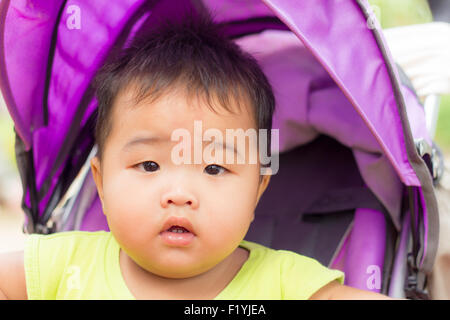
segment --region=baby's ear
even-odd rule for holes
[[[103,210],[104,212],[103,192],[102,177],[101,164],[99,158],[96,156],[90,160],[91,169],[94,181],[96,185],[100,200],[101,200]]]

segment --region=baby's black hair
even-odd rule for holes
[[[99,71],[94,81],[98,106],[95,137],[98,148],[98,157],[102,160],[105,142],[112,129],[111,117],[114,100],[123,89],[130,88],[130,84],[134,84],[136,103],[145,99],[152,101],[176,87],[182,86],[188,95],[196,95],[205,98],[209,107],[214,109],[210,99],[215,98],[223,108],[231,112],[230,102],[250,104],[258,129],[268,129],[268,151],[270,155],[270,137],[275,101],[270,83],[254,58],[249,54],[243,51],[232,40],[225,36],[221,26],[214,23],[208,15],[187,16],[174,21],[164,20],[145,35],[138,38],[114,60],[106,63]]]

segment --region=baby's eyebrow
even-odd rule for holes
[[[218,141],[214,141],[212,144],[217,147],[232,151],[233,152],[237,155],[240,156],[242,156],[241,155],[238,150],[236,145],[234,143],[230,145],[230,144],[225,143]],[[206,141],[203,143],[212,143],[210,142],[206,142]]]
[[[134,147],[140,145],[151,145],[165,141],[169,140],[167,139],[156,136],[139,136],[135,138],[134,138],[126,143],[122,149],[125,152]],[[216,141],[212,142],[212,144],[216,147],[217,147],[232,151],[233,152],[239,157],[241,157],[242,156],[238,149],[236,144],[232,143],[231,145],[220,141]],[[202,141],[204,145],[206,143],[210,144],[211,142],[207,141]]]
[[[139,136],[135,138],[126,143],[124,147],[123,146],[122,151],[126,151],[138,145],[149,145],[157,143],[162,141],[166,139],[161,139],[160,137],[148,136]]]

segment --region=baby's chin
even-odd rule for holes
[[[143,251],[139,249],[131,250],[121,249],[126,253],[130,259],[142,269],[158,277],[169,279],[183,279],[192,278],[210,273],[221,272],[229,266],[232,258],[232,253],[237,249],[234,247],[223,247],[216,246],[215,250],[211,250],[216,254],[210,255],[211,247],[207,247],[209,249],[192,247],[188,249],[170,248],[166,250],[162,250],[158,247]],[[156,255],[152,253],[160,252]]]
[[[179,272],[181,271],[177,270],[173,272],[167,272],[156,274],[158,276],[163,278],[172,279],[184,279],[193,278],[199,276],[203,274],[209,270],[203,271],[196,271],[188,270],[184,272]]]
[[[215,265],[207,267],[201,267],[189,265],[171,264],[164,264],[157,267],[153,266],[152,267],[148,266],[143,267],[146,271],[151,273],[162,278],[171,279],[184,279],[196,277],[204,274],[213,269]]]

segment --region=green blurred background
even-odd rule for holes
[[[444,153],[448,155],[450,154],[450,95],[442,96],[442,100],[440,106],[439,117],[437,125],[436,135],[435,139],[436,143],[440,146]]]

